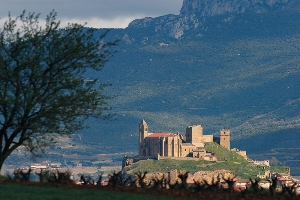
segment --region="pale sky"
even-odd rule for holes
[[[184,0],[0,0],[1,5],[0,8],[0,28],[7,19],[9,11],[13,17],[14,17],[22,13],[22,11],[39,13],[41,14],[40,21],[44,20],[47,14],[48,14],[54,9],[57,13],[57,19],[61,21],[61,25],[64,26],[69,23],[78,23],[82,24],[87,21],[87,27],[102,28],[126,28],[130,22],[135,19],[140,19],[146,17],[153,17],[162,16],[168,14],[179,14],[183,1]]]

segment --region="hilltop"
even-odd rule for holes
[[[242,179],[255,178],[260,174],[264,174],[268,170],[272,171],[270,172],[286,173],[286,166],[275,166],[265,167],[259,166],[249,162],[243,157],[237,153],[229,150],[221,146],[216,143],[206,143],[205,147],[206,151],[215,153],[215,154],[219,161],[212,161],[185,159],[173,159],[171,158],[159,160],[147,159],[149,160],[142,160],[135,163],[126,168],[129,174],[134,174],[140,172],[144,172],[153,173],[160,172],[164,173],[169,172],[172,170],[183,170],[193,174],[200,171],[212,172],[217,171],[230,172],[235,175]]]

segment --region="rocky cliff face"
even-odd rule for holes
[[[290,10],[294,10],[299,8],[299,1],[295,0],[184,0],[183,5],[180,12],[181,15],[187,15],[192,13],[196,13],[201,16],[212,16],[231,13],[234,14],[238,14],[247,12],[258,13],[265,13],[275,11]]]
[[[149,33],[158,37],[165,37],[165,36],[177,39],[192,35],[196,37],[201,37],[205,35],[206,31],[211,25],[208,19],[212,17],[220,16],[217,26],[223,27],[229,24],[236,19],[236,15],[240,15],[246,13],[254,15],[258,13],[262,14],[286,11],[300,11],[300,0],[184,0],[181,10],[179,15],[167,15],[155,18],[147,18],[135,20],[129,24],[128,29],[133,29],[146,30],[144,36],[148,38]],[[133,38],[138,42],[142,39]]]

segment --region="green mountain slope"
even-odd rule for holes
[[[150,44],[129,46],[124,53],[121,48],[109,65],[103,76],[114,84],[110,93],[115,96],[113,103],[116,113],[121,116],[126,116],[137,120],[136,124],[128,124],[129,129],[124,127],[129,132],[136,130],[138,122],[143,118],[150,122],[153,131],[166,130],[183,132],[186,126],[200,123],[205,127],[205,131],[216,133],[224,126],[232,129],[233,139],[248,136],[299,126],[297,109],[299,105],[300,94],[298,89],[300,73],[299,62],[299,49],[300,45],[299,34],[295,34],[278,37],[247,37],[240,39],[206,41],[205,38],[198,40],[186,40],[166,43],[167,47],[155,42]]]
[[[185,133],[185,128],[190,125],[201,124],[204,128],[204,133],[218,135],[221,128],[225,127],[231,130],[233,141],[252,139],[241,148],[250,152],[255,150],[251,144],[263,138],[270,142],[274,133],[282,139],[287,138],[294,138],[299,127],[300,93],[299,87],[300,83],[300,41],[299,12],[293,12],[278,12],[258,14],[227,14],[210,17],[200,18],[201,24],[196,28],[187,28],[179,39],[171,37],[165,29],[158,29],[159,26],[164,26],[166,22],[176,24],[184,16],[166,16],[150,19],[148,24],[143,27],[132,25],[125,29],[112,29],[109,37],[122,39],[115,55],[100,74],[88,74],[89,77],[97,76],[102,82],[110,82],[114,85],[106,92],[114,97],[111,102],[113,110],[116,114],[117,120],[109,122],[95,121],[91,120],[87,122],[92,128],[86,131],[82,131],[84,141],[89,141],[115,145],[116,152],[119,144],[133,151],[137,151],[138,132],[138,125],[142,118],[148,122],[150,132],[161,131],[167,131]],[[286,144],[276,144],[285,147],[297,147],[297,142]],[[187,22],[186,26],[192,27],[192,22]],[[267,143],[271,150],[272,143]],[[262,133],[268,138],[262,137]]]

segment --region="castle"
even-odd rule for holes
[[[169,132],[160,132],[150,133],[146,122],[147,121],[143,120],[139,125],[139,136],[138,147],[139,145],[138,155],[133,157],[129,157],[125,156],[122,162],[122,168],[123,168],[141,160],[150,159],[162,159],[169,158],[182,160],[186,159],[215,161],[219,160],[215,156],[213,152],[206,152],[204,147],[206,142],[217,142],[221,146],[227,149],[237,153],[243,157],[247,160],[255,165],[264,166],[269,166],[269,160],[261,161],[253,161],[247,157],[246,151],[237,149],[237,148],[230,149],[230,130],[224,128],[220,130],[220,134],[219,138],[212,135],[203,135],[203,127],[200,125],[187,126],[186,130],[186,134],[173,133]]]
[[[187,157],[200,158],[204,156],[203,150],[205,142],[212,142],[216,141],[213,135],[203,135],[203,127],[200,125],[187,126],[186,130],[186,134],[184,135],[167,132],[150,133],[146,121],[143,119],[139,126],[139,157],[152,157],[156,156],[169,157],[181,157],[179,158]],[[220,132],[220,137],[219,141],[220,145],[230,150],[230,131],[224,128]]]

